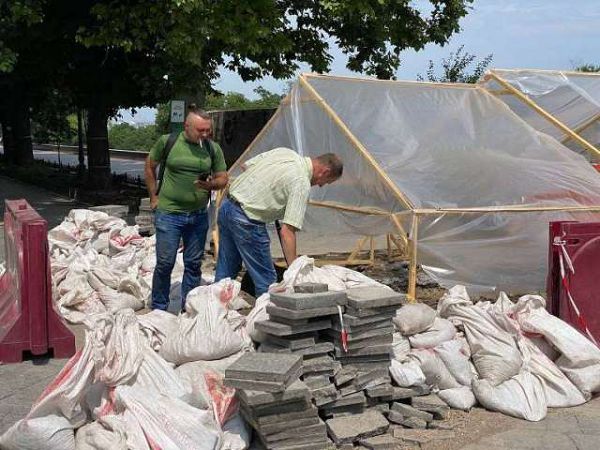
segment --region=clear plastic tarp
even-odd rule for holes
[[[342,180],[322,188],[313,188],[304,228],[299,235],[299,252],[314,255],[343,251],[350,252],[360,236],[374,236],[382,247],[385,234],[410,230],[413,215],[418,214],[418,263],[445,287],[459,282],[481,290],[503,289],[529,291],[544,288],[548,245],[548,222],[555,220],[600,220],[600,215],[587,211],[567,212],[560,209],[578,207],[600,207],[600,177],[581,155],[572,152],[551,136],[536,131],[493,95],[476,85],[403,82],[315,75],[302,75],[271,121],[239,161],[243,162],[257,154],[278,147],[288,147],[308,157],[331,151],[339,154],[345,163]],[[517,207],[524,211],[496,212],[489,209],[511,209]],[[556,207],[558,211],[535,211],[546,207]],[[238,172],[238,165],[231,170],[234,177]]]
[[[600,73],[595,73],[517,69],[519,70],[495,69],[485,74],[479,81],[480,85],[493,92],[499,93],[498,97],[503,101],[518,115],[534,128],[555,138],[573,150],[583,155],[592,162],[600,162],[600,155],[592,153],[586,150],[561,130],[517,97],[503,90],[503,86],[489,75],[494,74],[527,96],[539,106],[598,149],[600,145]]]

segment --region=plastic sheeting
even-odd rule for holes
[[[379,236],[398,231],[389,214],[395,214],[408,232],[414,209],[481,208],[500,206],[548,207],[600,206],[600,177],[583,157],[571,151],[550,136],[541,133],[529,126],[500,100],[477,85],[455,85],[304,75],[281,106],[271,122],[241,159],[240,164],[255,155],[281,146],[288,147],[307,157],[329,152],[336,152],[344,160],[344,176],[335,183],[311,191],[311,200],[342,205],[352,208],[374,209],[383,214],[367,214],[312,205],[308,209],[299,244],[300,253],[323,254],[343,250],[350,251],[359,236]],[[513,213],[493,212],[420,215],[418,258],[424,269],[446,288],[460,282],[478,290],[536,290],[543,288],[546,269],[547,227],[551,220],[594,220],[599,216],[586,212],[568,213],[558,211]],[[240,172],[237,165],[232,171],[233,177]]]
[[[600,114],[600,74],[562,71],[546,71],[522,69],[518,70],[493,69],[492,72],[526,95],[539,106],[573,130],[586,127],[579,135],[596,147],[600,144],[600,121],[596,120],[592,125],[585,127],[589,122],[597,119]],[[503,101],[518,115],[534,128],[561,141],[568,137],[563,132],[519,99],[512,95],[500,95],[499,98]],[[565,144],[574,151],[583,155],[591,161],[600,162],[600,155],[593,156],[580,145],[572,140],[565,140]],[[496,90],[504,88],[496,81],[484,75],[479,82],[485,89]]]

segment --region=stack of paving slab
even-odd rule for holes
[[[138,216],[135,216],[135,224],[138,225],[140,234],[148,235],[152,235],[155,233],[154,218],[153,212],[150,205],[150,198],[143,198],[140,203]]]
[[[93,211],[98,211],[103,212],[113,217],[117,217],[126,220],[128,213],[128,206],[124,205],[102,205],[98,206],[88,208]]]
[[[260,444],[266,449],[283,450],[318,450],[329,447],[331,443],[327,437],[326,424],[319,418],[317,408],[312,405],[309,388],[298,378],[302,371],[302,356],[282,353],[246,353],[229,367],[225,373],[225,385],[237,388],[237,396],[240,402],[240,412],[244,418],[253,428]]]
[[[255,327],[264,333],[265,337],[259,349],[262,352],[288,353],[301,355],[303,359],[303,376],[307,378],[318,377],[323,380],[335,375],[342,365],[331,356],[335,346],[330,342],[324,341],[319,338],[319,331],[329,329],[332,325],[332,319],[338,312],[338,305],[343,306],[346,300],[345,292],[329,292],[326,284],[307,283],[296,286],[294,293],[270,293],[270,303],[266,309],[269,316],[269,320],[257,322]]]

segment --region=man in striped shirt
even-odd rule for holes
[[[289,148],[276,148],[248,160],[242,167],[244,172],[231,183],[228,197],[221,206],[218,217],[220,237],[215,282],[227,277],[236,278],[243,262],[255,285],[257,297],[266,292],[270,284],[276,281],[276,274],[271,257],[269,236],[265,225],[280,219],[283,223],[281,229],[281,239],[284,255],[289,265],[296,257],[296,231],[302,228],[311,186],[322,186],[334,182],[342,176],[343,163],[337,155],[329,153],[314,157],[304,157]]]

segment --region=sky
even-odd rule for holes
[[[466,52],[476,55],[478,61],[492,53],[493,59],[490,68],[523,68],[572,70],[576,66],[586,63],[600,64],[600,3],[596,0],[475,0],[469,14],[460,21],[461,31],[453,36],[445,46],[429,45],[419,52],[406,51],[401,54],[401,65],[396,74],[398,79],[415,80],[418,74],[424,75],[431,59],[439,68],[439,62],[463,45]],[[244,82],[236,74],[222,69],[220,78],[214,82],[214,88],[224,93],[230,91],[239,92],[250,98],[257,98],[253,91],[256,87],[261,86],[275,93],[283,93],[287,87],[287,81],[267,78],[254,82]],[[334,58],[330,68],[330,74],[361,76],[345,68],[347,59],[336,46],[330,51]],[[143,107],[135,117],[125,112],[123,120],[145,123],[154,121],[154,109]],[[304,64],[297,73],[310,72],[310,68]],[[423,0],[417,3],[428,3]]]

